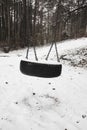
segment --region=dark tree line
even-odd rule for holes
[[[15,48],[28,46],[29,45],[31,46],[35,44],[36,45],[42,45],[50,42],[54,40],[59,41],[64,40],[70,38],[76,38],[80,37],[87,36],[87,0],[66,0],[68,1],[64,0],[0,0],[0,47],[7,47],[15,49]]]

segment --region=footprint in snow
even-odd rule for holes
[[[82,118],[86,118],[86,117],[85,113],[83,116],[82,114]]]
[[[55,90],[55,88],[52,88],[52,90]]]
[[[76,121],[77,125],[80,121]]]
[[[47,83],[50,85],[51,85],[51,82]]]
[[[7,80],[5,83],[6,84],[8,84]]]

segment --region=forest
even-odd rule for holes
[[[5,52],[9,52],[9,50],[10,50],[27,47],[27,46],[31,46],[35,45],[36,46],[40,46],[55,41],[57,42],[63,40],[83,37],[87,37],[87,0],[0,0],[0,48],[2,48]]]

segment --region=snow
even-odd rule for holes
[[[87,48],[87,38],[80,38],[82,39],[64,41],[60,43],[57,44],[57,45],[59,52],[59,56],[63,67],[61,76],[54,78],[41,78],[23,75],[20,71],[19,67],[20,63],[20,60],[23,59],[26,53],[26,49],[22,50],[14,51],[6,54],[2,52],[0,52],[0,105],[0,130],[55,130],[87,130],[87,75],[87,66],[78,66],[77,59],[78,60],[79,58],[79,62],[84,57],[86,62],[87,60],[87,53],[86,51],[84,56],[80,55],[80,53],[76,53],[77,50],[81,50],[83,48]],[[39,56],[40,60],[44,60],[48,51],[50,47],[47,46],[43,47],[37,48],[37,55]],[[56,60],[56,56],[53,47],[51,54],[49,58],[49,63],[50,61],[54,61]],[[33,51],[31,47],[30,52],[30,57],[28,58],[34,59]],[[74,66],[70,64],[72,62],[72,58],[74,58],[74,60],[77,65],[77,66]],[[70,59],[69,63],[68,60],[64,60],[60,57],[64,56],[65,54],[65,57]]]

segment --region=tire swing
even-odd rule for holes
[[[45,60],[48,61],[48,58],[53,46],[54,45],[55,45],[55,49],[57,58],[57,63],[55,64],[54,62],[53,64],[48,62],[44,63],[39,62],[37,56],[35,46],[33,46],[35,58],[35,62],[29,61],[28,59],[29,47],[28,47],[26,55],[26,59],[28,60],[21,60],[20,63],[20,70],[23,74],[31,76],[34,76],[46,78],[50,78],[57,77],[61,75],[62,67],[62,63],[61,65],[60,60],[58,54],[56,42],[52,42],[51,45],[51,46]]]

